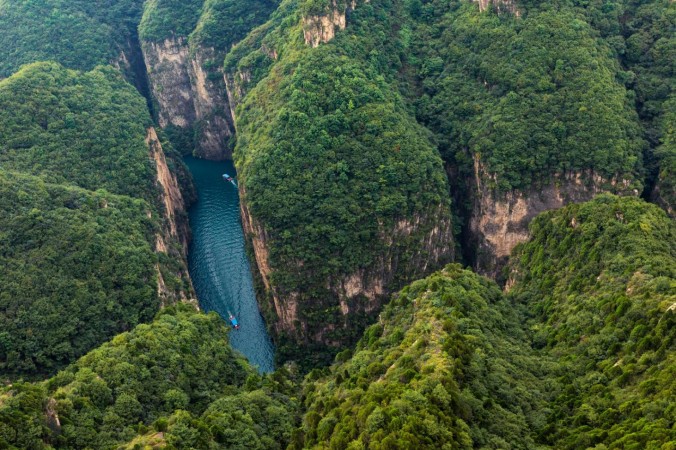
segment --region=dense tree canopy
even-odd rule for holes
[[[547,372],[548,358],[536,360],[518,324],[518,319],[504,300],[497,284],[452,264],[440,272],[412,284],[392,299],[381,315],[379,323],[368,328],[351,358],[348,351],[337,356],[339,362],[331,368],[330,376],[317,378],[311,372],[305,387],[306,412],[303,422],[304,448],[414,448],[419,449],[534,448],[534,431],[545,423],[547,416],[544,406],[547,394],[535,376]]]
[[[416,57],[412,62],[418,65],[424,95],[417,101],[419,118],[438,133],[441,149],[448,159],[462,166],[471,155],[491,178],[485,181],[498,189],[526,189],[536,182],[548,181],[553,174],[590,169],[608,179],[617,176],[638,182],[643,144],[639,122],[624,86],[616,79],[625,76],[605,45],[597,40],[590,26],[570,9],[550,7],[546,4],[528,11],[526,17],[517,18],[507,13],[500,15],[479,12],[476,6],[465,2],[452,4],[450,8],[441,3],[432,2],[415,11]]]
[[[530,225],[530,238],[513,252],[506,289],[453,263],[393,295],[387,294],[434,269],[430,253],[450,252],[452,237],[432,248],[427,238],[453,222],[458,230],[473,206],[465,191],[478,181],[499,193],[536,188],[563,172],[594,172],[602,190],[640,191],[674,215],[676,161],[676,8],[671,0],[517,0],[513,8],[489,6],[486,12],[469,0],[375,0],[354,2],[315,0],[0,0],[0,376],[0,449],[252,448],[257,449],[522,448],[673,449],[676,433],[676,224],[661,209],[640,199],[608,195],[539,215]],[[276,336],[280,357],[303,361],[299,372],[327,364],[340,349],[331,367],[317,367],[302,382],[294,364],[262,377],[229,346],[226,324],[217,315],[200,313],[190,304],[169,305],[159,313],[158,284],[179,291],[185,284],[180,257],[154,250],[165,226],[154,166],[144,140],[152,121],[147,102],[130,84],[129,64],[139,66],[137,37],[149,42],[182,37],[192,56],[204,49],[206,75],[236,107],[236,162],[244,208],[262,231],[270,288],[260,300],[266,317],[273,320],[271,292],[281,305],[300,304],[292,328]],[[345,12],[346,28],[314,49],[304,41],[308,33],[325,32]],[[370,270],[386,282],[368,295],[344,296]],[[169,167],[186,181],[180,165],[169,158]],[[451,196],[469,204],[454,208],[451,217]],[[175,254],[179,244],[166,242]]]
[[[0,268],[0,372],[6,376],[26,375],[33,377],[52,373],[119,333],[151,319],[159,306],[156,279],[158,267],[164,274],[164,283],[172,292],[184,289],[180,275],[182,264],[175,253],[155,255],[155,243],[163,225],[161,218],[162,208],[147,145],[144,141],[150,120],[144,99],[114,69],[101,67],[86,73],[66,69],[55,63],[36,63],[27,66],[11,77],[0,81]]]
[[[151,41],[161,41],[168,38],[177,37],[185,37],[193,30],[199,18],[204,0],[149,0],[144,2],[144,11],[139,27],[139,36],[142,40]]]
[[[91,70],[97,65],[110,63],[118,58],[122,50],[128,48],[128,39],[133,36],[140,17],[142,0],[4,0],[0,4],[0,78],[7,77],[19,69],[20,65],[40,61],[57,61],[70,68],[84,70]]]
[[[151,124],[146,105],[142,97],[112,68],[101,67],[86,73],[71,71],[55,63],[37,63],[25,67],[15,75],[0,82],[0,163],[4,169],[20,171],[44,177],[50,183],[66,183],[92,190],[104,189],[116,194],[123,194],[154,201],[155,197],[151,164],[148,157],[148,149],[145,143],[146,127]]]
[[[675,441],[676,361],[676,226],[660,209],[637,199],[600,196],[593,202],[568,206],[559,211],[542,214],[531,225],[532,239],[517,251],[513,265],[515,283],[510,296],[533,312],[528,325],[535,331],[534,346],[542,348],[541,353],[555,357],[560,365],[558,372],[563,388],[554,401],[545,440],[557,448],[585,448],[604,444],[611,448],[659,448],[662,443]]]
[[[277,387],[286,380],[282,374],[263,381],[242,358],[234,353],[228,343],[226,325],[214,312],[208,315],[197,312],[192,306],[182,305],[166,309],[149,325],[140,325],[130,332],[118,336],[46,382],[35,385],[21,384],[0,389],[0,445],[16,448],[59,448],[68,449],[81,448],[104,449],[114,448],[127,442],[151,439],[158,432],[165,432],[164,441],[176,448],[210,448],[207,443],[241,445],[247,448],[273,449],[282,447],[290,438],[291,428],[295,423],[293,403]],[[138,432],[144,433],[151,425],[156,432],[142,438],[135,438]],[[247,446],[244,438],[257,445]]]
[[[140,322],[150,320],[159,306],[154,281],[154,265],[156,260],[150,243],[154,224],[145,216],[150,209],[146,202],[109,194],[104,191],[94,192],[52,184],[38,178],[0,171],[0,281],[0,374],[22,373],[31,375],[53,372],[116,334],[129,329]]]

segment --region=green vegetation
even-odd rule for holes
[[[2,282],[0,293],[0,372],[6,375],[19,373],[34,375],[53,372],[113,336],[153,317],[159,305],[153,279],[156,259],[149,243],[154,224],[145,217],[150,208],[146,202],[109,194],[104,191],[94,192],[47,183],[41,179],[0,171],[0,278]]]
[[[547,2],[531,9],[524,18],[479,12],[476,6],[467,2],[455,3],[447,11],[440,2],[431,2],[413,11],[417,19],[413,30],[415,51],[410,63],[417,66],[424,96],[416,101],[418,118],[438,134],[442,155],[469,174],[473,156],[490,176],[485,183],[500,190],[527,189],[534,183],[549,181],[554,173],[592,169],[607,179],[617,176],[638,182],[643,144],[640,126],[625,87],[615,80],[625,76],[605,45],[596,38],[590,26],[568,8],[553,8]]]
[[[660,209],[641,200],[604,195],[591,202],[540,215],[531,225],[532,240],[519,247],[512,262],[512,288],[506,296],[495,283],[453,264],[397,293],[354,349],[340,352],[332,368],[313,370],[302,384],[301,405],[294,399],[298,384],[286,369],[261,378],[227,344],[225,323],[215,314],[203,315],[187,304],[166,308],[152,323],[124,333],[42,384],[19,383],[0,389],[0,445],[10,448],[218,448],[442,448],[669,448],[674,439],[676,305],[676,226]]]
[[[347,351],[338,355],[339,362],[331,368],[330,376],[317,378],[313,372],[308,378],[304,393],[307,410],[303,422],[303,448],[361,449],[366,448],[466,449],[479,448],[534,448],[533,429],[546,423],[547,413],[544,407],[547,394],[534,376],[545,371],[548,363],[546,357],[536,361],[518,324],[518,319],[495,283],[461,268],[456,264],[423,280],[415,282],[395,296],[380,316],[379,323],[368,328],[351,358]]]
[[[79,186],[90,190],[105,189],[111,192],[154,201],[155,196],[152,171],[145,142],[146,129],[151,123],[144,100],[114,69],[101,67],[85,74],[65,69],[56,63],[37,63],[25,67],[15,75],[0,82],[0,164],[6,170],[14,170],[41,176],[50,183],[65,183]]]
[[[278,3],[274,0],[260,0],[245,2],[234,0],[205,0],[202,13],[195,29],[190,36],[190,44],[194,47],[210,47],[222,52],[227,52],[235,44],[241,40],[256,26],[265,22]]]
[[[258,450],[273,449],[283,449],[290,440],[294,425],[295,405],[281,395],[270,395],[269,391],[258,390],[225,396],[213,402],[201,416],[197,417],[183,410],[178,411],[165,420],[157,421],[154,427],[157,431],[152,431],[131,441],[126,449],[143,448],[147,445],[157,447],[206,449],[229,448]],[[158,438],[158,431],[162,431],[162,435]]]
[[[454,244],[437,237],[449,223],[460,229],[466,217],[451,217],[450,197],[467,203],[453,209],[467,215],[473,206],[467,192],[477,180],[497,193],[536,188],[562,172],[591,172],[604,178],[607,191],[641,189],[672,214],[676,198],[676,107],[674,65],[676,58],[676,9],[670,0],[518,0],[519,16],[491,10],[481,13],[475,1],[370,0],[347,12],[347,28],[315,49],[304,43],[307,17],[346,7],[343,1],[133,0],[0,0],[0,376],[0,449],[196,448],[316,449],[463,448],[650,449],[673,450],[676,439],[676,224],[660,209],[639,199],[601,195],[592,201],[541,214],[530,224],[530,240],[517,248],[510,261],[508,290],[455,264],[402,289],[374,320],[388,293],[433,270]],[[193,53],[203,49],[208,80],[222,84],[224,71],[237,104],[236,161],[244,204],[266,244],[269,288],[261,298],[264,312],[276,334],[279,358],[299,360],[301,374],[314,367],[301,384],[294,365],[262,377],[228,344],[226,324],[215,314],[202,314],[189,304],[169,305],[159,313],[158,284],[175,293],[188,291],[178,243],[167,239],[168,254],[154,248],[165,227],[153,164],[144,139],[152,122],[145,99],[109,64],[138,50],[137,33],[147,42],[182,37]],[[284,307],[298,304],[288,323],[277,324],[271,296]],[[190,176],[170,155],[169,166],[187,186]]]
[[[367,330],[353,353],[341,352],[329,372],[313,371],[304,384],[305,415],[296,448],[571,448],[668,448],[676,439],[674,432],[676,391],[676,225],[660,209],[641,200],[604,195],[591,202],[540,215],[531,225],[532,239],[517,250],[512,267],[512,288],[505,298],[495,284],[453,265],[408,287],[392,299],[375,324]]]
[[[293,405],[282,392],[285,378],[280,374],[262,381],[241,357],[234,354],[227,342],[227,329],[223,321],[214,313],[207,315],[199,313],[191,306],[182,305],[163,310],[152,324],[140,325],[130,332],[122,334],[81,359],[75,364],[43,383],[36,385],[19,384],[1,389],[0,395],[0,446],[12,448],[83,448],[102,449],[113,448],[133,440],[139,431],[145,434],[151,426],[157,432],[166,432],[164,439],[175,448],[213,448],[199,443],[210,441],[218,445],[242,443],[241,439],[249,439],[260,446],[247,448],[283,448],[294,422]]]
[[[533,312],[529,324],[534,333],[534,346],[542,348],[541,353],[555,357],[559,364],[558,381],[563,387],[551,405],[552,412],[543,438],[556,448],[662,448],[662,444],[675,441],[676,365],[676,226],[660,209],[637,199],[600,196],[593,202],[568,206],[559,211],[541,214],[530,226],[532,239],[517,251],[514,262],[515,284],[509,295]]]
[[[139,36],[141,40],[148,41],[161,41],[168,38],[177,37],[184,37],[188,36],[198,22],[204,0],[147,0],[144,4],[144,9],[142,18],[139,27]]]
[[[352,343],[364,327],[370,300],[360,297],[345,300],[351,302],[348,330],[339,307],[341,285],[347,277],[359,272],[376,270],[381,257],[392,257],[397,263],[385,277],[386,289],[399,287],[422,273],[426,265],[420,263],[430,249],[422,249],[423,237],[441,223],[450,223],[446,176],[428,132],[417,124],[391,82],[393,71],[379,58],[365,58],[373,48],[387,41],[387,36],[377,32],[391,24],[387,20],[373,31],[373,37],[357,31],[313,50],[297,37],[303,36],[297,13],[288,2],[279,8],[288,15],[274,14],[263,35],[257,31],[233,50],[237,57],[226,57],[226,71],[230,73],[235,67],[248,78],[251,89],[237,111],[238,134],[235,155],[245,201],[253,217],[265,230],[269,258],[271,290],[283,299],[292,296],[298,300],[300,316],[296,328],[285,332],[310,344],[320,332],[323,342]],[[356,30],[360,31],[379,13],[384,13],[386,7],[365,5],[361,16],[355,10]],[[278,346],[281,356],[306,357],[306,353],[283,333]],[[411,235],[391,237],[396,224],[413,219],[419,224]],[[257,46],[277,52],[277,61],[263,53]],[[452,246],[451,241],[432,245]],[[331,352],[320,357],[324,362]]]
[[[8,77],[25,64],[44,60],[57,61],[70,68],[84,70],[90,70],[100,64],[107,64],[117,59],[121,51],[128,48],[128,39],[133,36],[140,17],[142,0],[3,0],[0,4],[0,78]]]
[[[669,212],[670,216],[676,215],[676,96],[675,96],[665,103],[665,112],[662,123],[663,131],[662,145],[656,151],[656,155],[660,162],[657,183],[657,200],[660,205]]]
[[[180,277],[183,270],[180,253],[167,238],[170,254],[154,255],[155,238],[162,228],[159,194],[145,139],[150,120],[144,100],[114,69],[101,67],[86,73],[71,71],[55,63],[34,63],[0,83],[0,231],[0,279],[3,287],[0,293],[0,373],[13,378],[22,375],[32,378],[52,373],[114,336],[152,318],[159,307],[156,279],[158,266],[170,293],[188,290]]]

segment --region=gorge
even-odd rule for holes
[[[676,437],[676,224],[674,220],[676,157],[676,2],[667,0],[0,0],[0,448],[121,450],[249,448],[260,449],[633,449],[672,450]],[[231,313],[240,321],[238,330],[227,321]],[[235,176],[237,187],[221,177],[224,173]]]

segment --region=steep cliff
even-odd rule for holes
[[[155,129],[151,126],[147,131],[145,142],[148,146],[150,159],[154,162],[156,174],[156,187],[159,194],[158,203],[160,204],[161,224],[155,240],[155,250],[160,256],[156,269],[158,281],[157,287],[159,296],[163,306],[169,305],[181,301],[197,304],[194,291],[188,270],[187,255],[191,234],[187,214],[187,205],[183,195],[176,168],[171,169],[167,161],[167,157]]]
[[[263,22],[276,4],[272,1],[258,0],[245,5],[231,0],[197,0],[187,3],[179,8],[165,0],[146,5],[144,16],[140,26],[143,51],[154,99],[157,104],[160,126],[166,129],[176,144],[184,152],[212,160],[231,159],[235,132],[233,114],[234,108],[230,104],[223,69],[223,59],[232,46],[241,39],[255,26]],[[185,14],[177,12],[184,8]]]
[[[418,118],[436,133],[440,149],[449,170],[453,196],[463,208],[463,241],[465,258],[481,273],[497,277],[514,245],[527,239],[527,223],[540,212],[561,207],[570,202],[587,201],[600,191],[636,195],[642,191],[642,153],[645,146],[639,121],[626,86],[618,81],[625,75],[606,44],[596,38],[594,30],[578,18],[577,13],[564,7],[556,11],[537,5],[529,5],[528,14],[518,19],[517,13],[498,15],[503,9],[514,6],[514,2],[500,2],[496,11],[486,7],[489,2],[480,2],[480,8],[468,2],[440,16],[434,24],[447,30],[437,38],[429,39],[430,29],[425,16],[416,23],[414,30],[420,42],[419,68],[421,99],[412,99],[418,107]]]
[[[311,15],[303,18],[303,30],[305,43],[312,47],[316,47],[321,43],[327,43],[335,37],[336,31],[344,30],[346,26],[346,12],[344,8],[340,11],[334,2],[334,8],[327,13],[322,15]]]
[[[204,68],[208,65],[219,67],[213,49],[201,48],[191,51],[186,37],[172,37],[160,42],[144,42],[142,46],[154,99],[157,103],[160,127],[177,127],[194,143],[196,156],[212,159],[229,159],[233,155],[227,141],[234,133],[222,74],[215,68],[215,76]]]
[[[388,294],[410,280],[434,270],[454,257],[455,246],[445,175],[428,133],[407,113],[397,93],[361,55],[380,45],[378,39],[385,39],[392,26],[389,18],[365,33],[374,12],[367,9],[359,24],[359,34],[342,33],[320,47],[304,41],[309,17],[322,14],[300,10],[284,2],[266,24],[254,31],[225,58],[226,82],[236,112],[238,138],[235,157],[240,183],[243,221],[260,276],[260,304],[276,337],[280,358],[301,360],[305,363],[326,363],[337,349],[353,340],[381,307]],[[341,37],[354,40],[358,57],[345,56],[337,43]],[[391,14],[384,5],[373,5],[381,14]],[[296,24],[291,30],[284,28],[290,23]]]
[[[146,67],[149,75],[153,95],[158,105],[159,125],[164,128],[170,125],[181,128],[187,128],[195,122],[196,114],[193,99],[193,93],[189,71],[189,50],[186,38],[168,38],[161,42],[143,42],[142,45]]]
[[[470,240],[467,244],[473,250],[471,263],[478,272],[500,281],[505,281],[502,272],[514,247],[528,239],[529,235],[528,225],[533,218],[542,212],[563,207],[569,203],[578,203],[590,200],[599,193],[611,192],[637,196],[639,192],[630,180],[606,180],[591,171],[555,174],[552,181],[530,189],[501,192],[488,188],[483,180],[490,179],[490,175],[481,170],[481,166],[476,160],[475,164],[476,172],[474,178],[475,185],[472,191],[471,202],[473,206],[469,219]]]

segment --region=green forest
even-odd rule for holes
[[[67,69],[56,63],[47,62],[28,65],[0,83],[0,276],[2,282],[0,316],[0,370],[4,375],[36,377],[52,374],[117,334],[152,319],[160,305],[156,283],[156,266],[174,271],[181,263],[168,256],[160,262],[155,252],[155,240],[163,225],[160,215],[162,209],[146,142],[146,128],[152,124],[144,99],[112,67],[100,67],[85,73]]]
[[[669,0],[375,0],[350,2],[317,0],[0,0],[0,449],[170,449],[587,449],[676,450],[676,3]],[[178,153],[199,155],[198,141],[227,125],[226,146],[236,168],[241,221],[259,308],[275,348],[275,371],[263,374],[230,344],[236,330],[197,299],[187,268],[190,238],[187,208],[198,199],[191,175]],[[183,100],[193,108],[194,124],[160,126],[160,115],[179,115],[165,99]],[[478,243],[490,241],[508,255],[491,267],[483,266]],[[151,47],[164,52],[153,67],[147,53]]]

